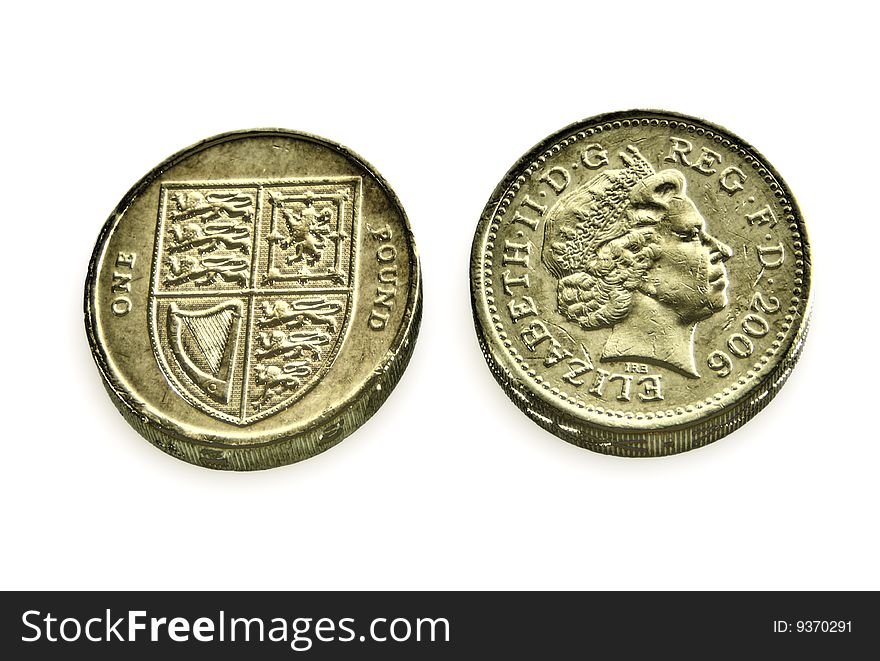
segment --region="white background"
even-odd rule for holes
[[[771,3],[570,2],[488,3],[259,3],[15,3],[4,8],[2,51],[3,346],[0,588],[506,589],[513,588],[879,589],[877,308],[878,14],[868,3],[798,3],[788,10]],[[633,460],[606,457],[568,445],[533,424],[501,393],[478,351],[469,307],[468,258],[477,219],[492,189],[518,157],[549,133],[586,116],[632,107],[672,109],[719,123],[758,147],[787,179],[807,219],[814,250],[815,310],[805,353],[788,383],[767,410],[734,434],[708,447],[668,459]],[[276,125],[315,133],[349,146],[375,165],[396,190],[411,220],[420,249],[424,276],[424,317],[413,360],[396,390],[375,417],[338,447],[300,464],[251,474],[212,472],[169,458],[131,431],[107,399],[89,354],[82,321],[82,288],[88,259],[105,218],[132,184],[171,153],[220,131]]]

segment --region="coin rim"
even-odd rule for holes
[[[164,452],[193,464],[213,469],[246,471],[259,470],[295,463],[323,452],[339,443],[367,421],[386,400],[398,382],[410,359],[418,336],[422,311],[422,277],[418,251],[408,217],[400,200],[383,176],[359,154],[336,142],[310,133],[282,128],[256,128],[224,132],[199,141],[168,157],[142,177],[121,199],[101,228],[88,265],[84,291],[84,323],[89,347],[105,388],[114,404],[126,420],[138,433]],[[280,433],[259,442],[245,445],[224,443],[220,434],[193,435],[180,426],[146,409],[144,403],[124,386],[114,374],[108,361],[108,350],[98,340],[97,317],[94,307],[97,287],[98,265],[107,243],[130,205],[169,169],[186,159],[219,144],[244,138],[275,135],[312,142],[338,152],[365,170],[373,178],[399,212],[409,247],[408,255],[410,278],[404,314],[398,331],[384,357],[357,391],[346,400],[328,409],[308,426],[293,433]],[[338,423],[343,425],[341,434],[327,438],[323,431]]]
[[[782,386],[799,358],[808,332],[813,302],[811,244],[802,212],[786,182],[768,159],[750,144],[722,126],[690,115],[660,109],[631,109],[605,113],[573,122],[538,142],[514,163],[495,188],[483,210],[475,233],[471,251],[470,276],[471,305],[478,342],[492,374],[515,405],[539,425],[563,440],[600,453],[628,457],[661,456],[675,454],[706,445],[736,430],[767,405]],[[683,422],[670,422],[654,419],[652,428],[627,426],[626,419],[615,424],[605,424],[579,417],[559,408],[508,365],[506,355],[491,342],[492,327],[483,290],[483,236],[505,194],[524,169],[550,147],[572,133],[594,126],[628,119],[669,119],[701,125],[727,138],[754,157],[773,176],[788,200],[800,235],[803,265],[803,289],[799,324],[793,324],[787,347],[780,347],[777,364],[752,386],[704,418]]]

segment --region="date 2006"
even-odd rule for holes
[[[799,620],[792,622],[784,620],[773,620],[773,633],[780,633],[790,632],[803,633],[852,633],[852,621],[803,620]]]

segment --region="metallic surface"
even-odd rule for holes
[[[542,141],[516,163],[495,190],[483,212],[473,243],[471,270],[472,304],[479,341],[492,373],[516,405],[540,425],[568,442],[602,453],[624,456],[657,456],[677,453],[710,443],[740,427],[767,404],[786,380],[801,351],[809,323],[811,272],[809,244],[802,216],[785,182],[759,152],[729,132],[705,121],[668,112],[634,110],[599,116],[573,124]]]
[[[155,446],[180,459],[209,468],[240,470],[262,469],[302,460],[333,446],[366,421],[389,395],[409,360],[417,334],[421,311],[421,288],[418,258],[408,221],[396,195],[368,163],[342,146],[314,136],[277,128],[221,134],[179,152],[150,172],[123,198],[102,229],[89,265],[85,294],[85,326],[93,355],[110,397],[128,422]]]

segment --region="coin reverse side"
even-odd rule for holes
[[[92,352],[108,392],[125,419],[150,442],[174,457],[209,468],[243,470],[267,468],[306,459],[338,443],[375,412],[396,384],[411,355],[420,320],[421,290],[417,253],[405,212],[385,180],[366,161],[339,145],[311,135],[278,129],[226,133],[192,146],[165,161],[136,184],[105,223],[90,261],[85,292],[85,321]]]
[[[701,120],[668,112],[628,111],[591,118],[565,128],[538,144],[508,172],[485,207],[473,244],[471,276],[472,301],[479,340],[490,369],[514,402],[538,424],[571,443],[599,452],[623,456],[664,456],[708,444],[738,428],[766,405],[786,380],[800,353],[808,329],[811,274],[809,244],[802,216],[785,182],[760,153],[728,131]]]

